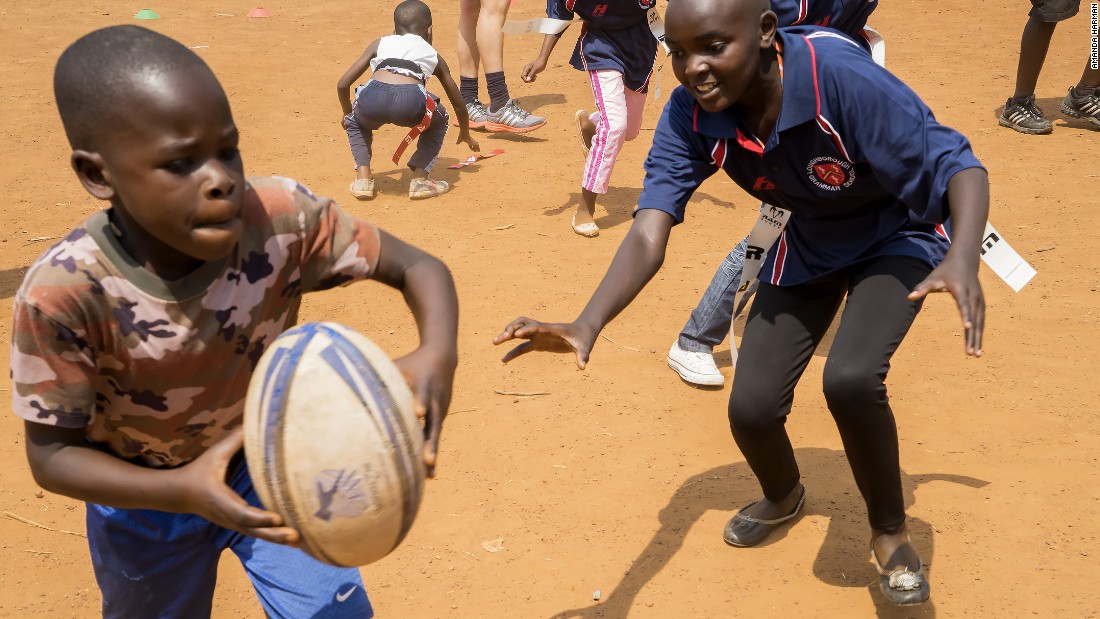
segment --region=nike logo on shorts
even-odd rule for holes
[[[343,593],[337,592],[335,597],[338,603],[342,603],[348,599],[357,587],[354,584],[350,589]]]

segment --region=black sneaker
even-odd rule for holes
[[[1082,97],[1077,97],[1074,88],[1070,87],[1069,91],[1061,106],[1061,112],[1068,116],[1085,119],[1095,125],[1100,126],[1100,88],[1093,89],[1091,93]]]
[[[1052,123],[1044,117],[1042,112],[1035,104],[1035,95],[1030,95],[1021,102],[1016,102],[1011,98],[1007,100],[1003,111],[998,120],[1001,126],[1009,127],[1019,132],[1027,134],[1048,134],[1052,132]]]

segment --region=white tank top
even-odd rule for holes
[[[370,64],[372,71],[376,70],[379,64],[388,59],[400,59],[414,62],[422,68],[424,80],[430,77],[434,72],[438,63],[438,55],[435,49],[421,36],[413,34],[383,36],[380,40],[375,57]],[[385,70],[408,75],[407,71],[400,68],[400,67],[385,67]],[[422,76],[410,76],[418,78]]]

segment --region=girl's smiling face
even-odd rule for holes
[[[666,13],[666,42],[671,50],[673,71],[679,81],[707,113],[720,111],[738,102],[746,91],[753,85],[759,74],[761,51],[772,47],[776,29],[776,15],[767,8],[767,3],[753,0],[677,0],[670,4]]]

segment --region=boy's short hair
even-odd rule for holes
[[[432,24],[432,17],[430,9],[422,0],[404,0],[394,9],[394,19],[395,33],[400,34],[409,33],[423,35]]]
[[[119,106],[119,99],[132,91],[144,76],[185,68],[206,70],[213,77],[212,71],[194,52],[171,38],[138,26],[121,24],[94,31],[78,39],[61,54],[54,72],[54,94],[68,140],[73,149],[96,149],[100,139],[119,116],[127,112]]]

